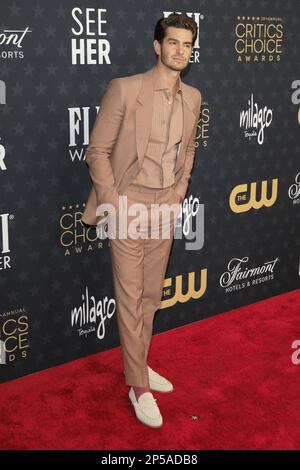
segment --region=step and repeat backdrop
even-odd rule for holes
[[[188,68],[180,75],[183,81],[198,88],[202,94],[202,109],[199,117],[194,168],[177,226],[183,236],[174,240],[164,285],[161,307],[155,317],[153,334],[169,330],[300,287],[300,163],[299,130],[300,76],[299,59],[300,3],[295,1],[182,0],[178,1],[134,0],[30,1],[2,0],[0,7],[0,349],[0,378],[3,382],[118,346],[119,341],[108,238],[98,238],[95,228],[85,228],[80,221],[92,184],[85,158],[85,152],[103,93],[110,79],[144,72],[156,63],[153,42],[154,27],[158,19],[174,11],[188,13],[198,23],[199,33]],[[188,244],[192,227],[197,219],[202,227],[190,250]],[[288,315],[288,305],[282,316]]]

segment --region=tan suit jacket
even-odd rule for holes
[[[125,77],[111,79],[101,100],[97,115],[85,155],[93,185],[91,190],[81,219],[85,224],[96,226],[105,216],[96,216],[97,206],[105,202],[116,204],[118,195],[122,193],[137,175],[141,167],[149,139],[152,119],[153,87],[153,67],[145,72]],[[175,168],[175,191],[183,200],[187,190],[195,155],[195,140],[201,104],[201,94],[198,89],[182,82],[183,122],[184,122],[182,140],[179,147]]]

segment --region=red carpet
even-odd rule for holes
[[[275,297],[167,332],[153,337],[149,365],[173,381],[175,392],[168,394],[153,393],[162,412],[165,424],[159,429],[152,429],[137,421],[128,398],[128,389],[123,380],[120,348],[117,348],[19,379],[1,385],[0,449],[231,449],[300,449],[300,365],[294,365],[291,361],[293,340],[300,340],[300,289]]]

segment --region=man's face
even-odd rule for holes
[[[186,29],[173,27],[167,27],[166,35],[161,45],[158,41],[154,40],[154,47],[156,52],[159,56],[158,60],[159,60],[167,67],[173,70],[181,71],[187,67],[192,51],[192,32]]]

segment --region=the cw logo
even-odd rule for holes
[[[202,269],[200,272],[199,281],[200,285],[198,290],[196,290],[195,285],[195,272],[188,273],[188,287],[187,292],[183,295],[182,288],[182,275],[176,276],[175,281],[175,291],[173,296],[161,301],[160,308],[165,308],[170,307],[174,305],[178,302],[185,303],[191,298],[195,299],[199,299],[203,295],[206,290],[207,284],[207,269]],[[172,287],[172,278],[166,278],[164,282],[163,288]]]
[[[275,202],[277,198],[278,183],[278,179],[272,179],[272,194],[270,199],[267,198],[267,180],[262,181],[261,186],[261,196],[260,200],[257,200],[257,183],[255,182],[250,183],[250,191],[249,188],[249,184],[242,184],[234,187],[230,195],[229,202],[230,207],[232,211],[238,213],[245,212],[251,209],[260,209],[263,205],[267,207],[272,206]]]

